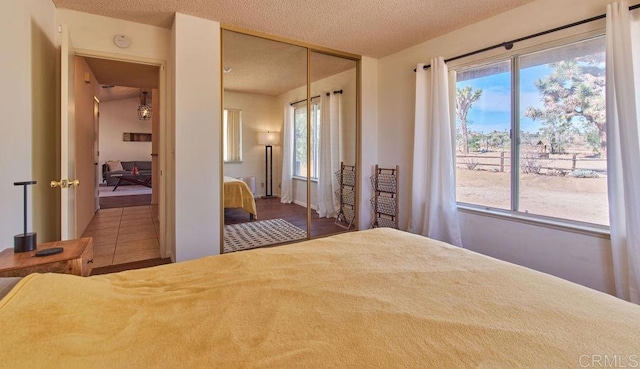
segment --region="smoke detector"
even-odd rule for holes
[[[129,37],[123,34],[118,34],[114,36],[113,41],[116,46],[120,48],[125,48],[129,47],[131,41],[130,41]]]

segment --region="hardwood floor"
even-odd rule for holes
[[[295,204],[285,204],[281,203],[279,198],[259,198],[255,200],[259,220],[277,219],[278,218],[283,219],[304,230],[307,230],[307,212],[306,208]],[[317,212],[312,211],[311,232],[312,237],[324,236],[339,233],[346,231],[345,229],[334,224],[335,218],[319,218]],[[248,213],[241,209],[225,209],[225,224],[235,224],[239,223],[250,222]]]

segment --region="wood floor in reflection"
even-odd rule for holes
[[[281,203],[279,198],[257,198],[256,204],[258,215],[258,220],[279,219],[283,219],[306,231],[307,216],[307,212],[306,208],[295,204],[285,204]],[[344,232],[345,228],[338,226],[334,224],[335,218],[319,218],[316,211],[312,209],[311,234],[312,237],[319,237]],[[241,209],[225,209],[225,224],[233,224],[249,222],[249,216],[247,212]]]

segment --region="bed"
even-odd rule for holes
[[[586,367],[594,359],[607,357],[631,364],[640,356],[640,307],[573,283],[415,235],[389,229],[373,229],[272,248],[252,250],[157,267],[86,278],[59,274],[33,274],[22,279],[0,302],[0,364],[9,368],[76,367],[292,368],[503,367]]]
[[[223,189],[224,193],[223,195],[224,199],[224,208],[241,208],[248,212],[250,216],[250,219],[257,219],[257,214],[255,200],[251,190],[245,182],[228,176],[224,176],[224,185]]]

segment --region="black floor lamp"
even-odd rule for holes
[[[266,180],[265,189],[265,198],[273,197],[273,146],[277,146],[279,143],[279,133],[275,132],[258,132],[258,144],[265,145],[265,182]]]

